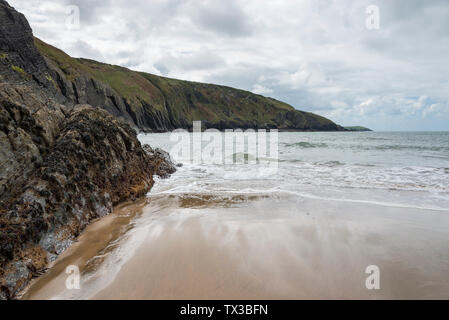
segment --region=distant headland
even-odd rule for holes
[[[347,127],[343,127],[348,131],[355,131],[359,132],[370,131],[374,131],[370,129],[362,126],[345,126]]]

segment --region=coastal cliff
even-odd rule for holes
[[[273,128],[290,131],[345,131],[345,129],[330,120],[315,114],[298,110],[283,102],[246,91],[223,86],[178,80],[130,70],[126,68],[102,63],[91,60],[73,58],[62,51],[36,38],[35,43],[37,48],[45,58],[51,70],[50,74],[56,87],[67,99],[76,103],[86,103],[105,109],[112,114],[125,120],[138,130],[161,132],[179,128],[191,129],[193,120],[203,120],[203,128],[231,129],[240,128],[244,129]]]
[[[87,105],[76,104],[61,93],[51,76],[52,71],[45,60],[36,49],[31,29],[24,16],[9,6],[6,1],[0,0],[0,299],[12,299],[27,285],[31,278],[40,275],[49,263],[68,247],[90,222],[111,212],[114,205],[145,195],[154,184],[153,175],[167,176],[175,171],[174,165],[160,152],[147,153],[137,139],[135,131],[125,122],[114,117],[104,110]]]

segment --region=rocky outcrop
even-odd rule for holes
[[[23,15],[19,14],[4,1],[0,0],[0,299],[12,299],[19,291],[24,288],[32,277],[40,275],[45,269],[47,264],[63,252],[92,220],[110,213],[116,204],[139,197],[148,192],[154,183],[153,174],[165,177],[174,172],[175,167],[166,156],[156,152],[148,154],[137,139],[135,131],[125,122],[113,116],[105,110],[87,105],[75,104],[63,95],[51,76],[51,70],[34,46],[32,33]]]
[[[49,260],[53,259],[70,245],[72,241],[92,220],[103,216],[111,212],[114,205],[127,200],[135,199],[147,193],[153,185],[153,173],[165,177],[176,169],[165,158],[156,154],[148,155],[141,146],[134,132],[128,125],[113,117],[105,111],[85,105],[76,107],[66,113],[64,122],[55,142],[43,157],[37,149],[33,165],[34,169],[28,176],[27,182],[21,186],[14,183],[7,184],[9,192],[1,207],[0,226],[0,264],[3,268],[3,277],[0,276],[2,291],[7,297],[11,297],[24,286],[31,277],[39,273]],[[19,141],[19,145],[27,145],[29,141]]]
[[[176,167],[181,167],[182,165],[181,163],[175,164],[169,153],[159,148],[154,149],[150,146],[146,144],[142,147],[149,156],[154,159],[157,159],[157,162],[155,162],[155,166],[157,167],[156,174],[162,178],[167,178],[176,171]]]
[[[49,149],[54,143],[63,125],[65,118],[65,107],[54,102],[44,94],[25,84],[12,84],[0,81],[0,200],[3,201],[11,195],[13,185],[18,189],[26,182],[37,166],[42,163],[43,159],[48,153]]]

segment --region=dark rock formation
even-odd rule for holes
[[[53,145],[62,127],[65,117],[65,107],[56,103],[41,92],[26,84],[12,84],[0,81],[0,187],[0,200],[2,201],[11,195],[11,186],[21,187],[26,182],[29,176],[42,161],[49,151],[49,147]]]
[[[158,162],[155,164],[157,168],[156,172],[159,177],[163,178],[167,178],[176,171],[176,166],[180,167],[182,164],[175,164],[169,153],[159,148],[154,149],[150,146],[146,144],[142,147],[145,151],[151,158],[158,159]]]
[[[32,33],[23,15],[19,14],[4,1],[0,0],[0,299],[14,298],[19,291],[24,288],[32,277],[40,275],[45,269],[49,261],[53,260],[69,246],[90,221],[110,213],[114,205],[144,195],[153,185],[153,175],[166,176],[174,171],[175,167],[164,154],[157,153],[147,154],[137,139],[135,131],[126,123],[114,117],[104,110],[87,105],[75,105],[62,95],[50,74],[50,70],[45,61],[34,46]]]
[[[4,200],[0,208],[0,264],[3,268],[3,279],[0,283],[4,294],[10,298],[26,284],[30,277],[39,272],[46,264],[48,258],[52,259],[66,249],[74,238],[86,227],[91,220],[101,217],[111,212],[114,205],[127,200],[131,200],[144,195],[153,185],[152,175],[156,174],[165,177],[176,169],[165,157],[156,153],[150,156],[143,150],[133,130],[125,123],[109,115],[106,111],[86,105],[76,107],[67,112],[62,128],[56,139],[43,157],[37,149],[35,156],[31,153],[26,158],[35,158],[34,169],[28,176],[26,183],[19,185],[14,182],[6,184],[8,195]],[[18,136],[18,145],[28,145],[28,141],[21,141]]]
[[[15,73],[25,79],[34,80],[41,86],[55,90],[53,83],[49,79],[49,70],[45,61],[34,45],[34,38],[30,27],[24,15],[13,9],[6,1],[0,0],[0,66],[2,66],[2,75]]]

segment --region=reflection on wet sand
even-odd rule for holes
[[[449,244],[446,240],[449,233],[449,217],[446,212],[298,198],[287,195],[183,194],[179,195],[156,195],[135,203],[118,207],[115,213],[89,226],[74,246],[61,256],[47,274],[35,281],[23,298],[29,299],[68,298],[83,299],[280,299],[433,298],[449,298]],[[82,274],[80,290],[66,290],[65,285],[65,268],[72,264],[79,266]],[[368,290],[365,286],[367,265],[378,265],[381,272],[380,290]]]

